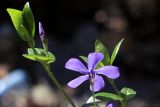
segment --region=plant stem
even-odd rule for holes
[[[119,93],[119,91],[115,83],[114,84],[114,80],[112,80],[108,79],[109,83],[111,84],[113,88],[116,92],[119,96],[120,91]]]
[[[125,101],[122,101],[121,103],[121,107],[127,107]]]
[[[93,99],[94,107],[96,107],[95,95],[94,92],[94,83],[91,83],[92,91],[92,95]]]
[[[35,55],[36,54],[37,54],[35,47],[35,43],[33,39],[32,41],[28,42],[29,45],[31,49],[32,47],[32,49]]]
[[[72,100],[71,99],[61,86],[57,80],[52,72],[51,73],[50,66],[43,63],[41,63],[44,68],[47,72],[49,76],[58,88],[63,94],[65,97],[69,102],[72,106],[72,107],[76,107]]]
[[[115,80],[112,80],[108,79],[109,83],[111,84],[113,88],[116,92],[118,96],[122,96],[120,94],[120,92],[117,87],[114,81]],[[125,100],[121,101],[121,107],[127,107],[126,104]]]
[[[72,100],[71,99],[61,86],[59,82],[57,80],[52,72],[51,73],[50,65],[42,62],[40,62],[43,67],[47,72],[49,76],[58,88],[63,94],[65,97],[69,102],[72,106],[72,107],[76,107]],[[34,40],[30,43],[29,44],[32,49],[33,49],[34,53],[34,54],[38,54],[37,53],[34,47],[35,46],[34,41]],[[46,56],[48,56],[48,49],[45,48],[46,52]]]

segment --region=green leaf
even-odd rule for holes
[[[49,64],[50,63],[54,62],[54,61],[53,57],[52,59],[48,57],[39,55],[35,55],[23,54],[23,58],[24,57],[28,59],[41,62],[45,62]]]
[[[111,59],[110,62],[111,66],[112,65],[116,57],[120,47],[124,39],[125,38],[121,39],[121,42],[120,40],[114,49],[112,53]]]
[[[102,52],[100,53],[104,54],[104,59],[102,60],[103,64],[100,64],[104,66],[105,65],[109,65],[110,60],[110,56],[108,50],[107,49],[101,41],[97,40],[96,39],[95,46],[95,52]]]
[[[25,31],[27,29],[23,29],[22,25],[23,26],[22,12],[23,11],[21,11],[14,9],[8,8],[7,11],[8,12],[10,16],[14,26],[18,34],[22,40],[27,41],[28,41],[28,38],[26,38],[26,35],[28,36],[28,34],[26,34],[22,31]]]
[[[19,34],[23,37],[25,37],[23,38],[27,41],[31,41],[30,35],[26,28],[22,25],[20,25],[19,28]]]
[[[9,14],[13,23],[13,24],[16,29],[20,28],[18,27],[23,24],[22,15],[22,11],[21,11],[14,9],[8,8],[7,11]]]
[[[28,54],[23,54],[24,57],[28,59],[36,61],[45,62],[49,64],[50,63],[54,62],[55,60],[55,56],[50,52],[48,52],[48,56],[46,56],[46,53],[44,49],[36,48],[35,47],[36,55],[32,48],[28,48]]]
[[[32,41],[33,38],[35,34],[35,23],[33,15],[31,10],[29,6],[29,3],[27,2],[23,9],[23,11],[18,10],[9,8],[8,7],[7,11],[9,14],[11,18],[13,24],[18,34],[22,40],[27,41]]]
[[[30,7],[29,2],[27,2],[24,7],[22,13],[23,20],[23,24],[28,31],[32,38],[34,37],[35,33],[35,23],[33,14]]]
[[[125,100],[128,100],[132,98],[136,95],[136,91],[134,91],[134,90],[130,88],[125,87],[120,90],[122,91],[120,91],[123,96],[124,96]]]
[[[118,101],[122,101],[123,99],[123,98],[115,94],[103,92],[100,92],[95,94],[96,98],[101,100],[104,101],[111,101],[115,100]]]
[[[51,59],[48,57],[39,55],[35,55],[23,54],[24,57],[31,60],[38,61],[44,61],[48,63],[54,62],[51,60],[53,59]]]
[[[32,48],[28,48],[28,54],[32,55],[32,54],[38,54],[39,55],[46,56],[46,53],[44,49],[38,48],[34,48],[36,52],[36,53],[34,51]]]
[[[97,64],[96,69],[98,69],[106,65],[103,63],[103,60]],[[108,65],[108,64],[107,63],[107,65]]]
[[[84,56],[79,56],[81,59],[87,63],[88,58]]]

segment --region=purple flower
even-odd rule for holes
[[[40,21],[39,24],[39,35],[41,39],[42,42],[44,39],[44,37],[45,33],[42,25]]]
[[[118,104],[114,102],[111,101],[107,103],[106,106],[107,107],[118,107]]]
[[[85,81],[89,79],[90,80],[90,84],[94,84],[94,90],[95,92],[98,91],[104,87],[105,85],[103,78],[100,76],[101,74],[111,79],[115,79],[119,77],[119,71],[118,67],[112,66],[104,66],[98,69],[96,69],[96,65],[102,60],[104,56],[103,54],[99,52],[94,52],[96,53],[90,53],[88,56],[88,70],[81,62],[81,61],[75,58],[72,58],[68,60],[65,66],[65,68],[82,73],[83,75],[78,77],[78,78],[73,79],[73,80],[68,83],[68,86],[72,88],[75,88],[81,84]],[[91,85],[90,86],[90,90],[92,90]]]

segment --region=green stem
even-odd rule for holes
[[[44,48],[45,50],[46,56],[49,57],[49,54],[48,49]]]
[[[48,47],[43,43],[42,44],[44,49],[47,57],[49,57]]]
[[[111,84],[113,88],[116,92],[119,96],[120,94],[118,93],[120,93],[115,83],[114,84],[114,80],[108,79],[109,83]]]
[[[76,107],[72,100],[71,99],[61,86],[53,74],[50,69],[50,65],[48,64],[44,64],[46,63],[41,62],[41,64],[47,72],[50,77],[55,84],[58,88],[63,94],[65,97],[69,102],[72,106],[72,107]],[[34,47],[35,47],[35,44],[33,39],[31,42],[28,42],[30,47],[32,48],[35,54],[37,54],[37,53]],[[48,55],[48,49],[45,48],[47,53],[45,54]]]
[[[117,87],[114,81],[115,80],[108,79],[109,83],[111,84],[113,88],[116,92],[118,96],[122,96],[120,94],[120,92]],[[126,104],[125,100],[121,101],[121,107],[127,107]]]
[[[121,102],[121,107],[127,107],[126,104],[126,102],[124,101]]]
[[[32,48],[32,49],[34,53],[34,54],[38,54],[37,53],[35,49],[35,43],[33,39],[32,40],[28,42],[29,47]]]
[[[93,99],[94,107],[96,107],[95,95],[94,92],[94,83],[91,83],[92,91],[92,95]]]
[[[65,97],[69,102],[72,106],[72,107],[76,107],[72,100],[71,99],[61,86],[57,80],[52,72],[51,73],[50,66],[48,65],[43,64],[45,63],[41,63],[44,68],[47,72],[49,76],[58,88],[63,94]]]

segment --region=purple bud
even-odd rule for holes
[[[42,25],[40,21],[39,24],[39,35],[41,39],[42,42],[44,39],[44,37],[45,33]]]

